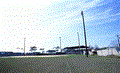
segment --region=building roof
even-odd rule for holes
[[[76,49],[80,47],[81,48],[85,48],[87,47],[85,46],[73,46],[71,47],[66,47],[63,49]],[[88,47],[87,48],[91,48],[89,47]]]

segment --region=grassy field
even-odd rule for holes
[[[40,57],[26,58],[0,58],[0,72],[4,73],[5,72],[15,72],[30,73],[28,72],[32,73],[36,72],[43,73],[49,72],[56,73],[60,72],[64,73],[68,72],[66,73],[70,73],[87,72],[111,72],[109,73],[115,72],[119,73],[120,71],[120,58],[114,58],[106,57],[90,56],[88,58],[84,55],[70,55],[70,56],[54,57],[44,57],[38,58]]]

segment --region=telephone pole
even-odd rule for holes
[[[118,41],[118,47],[120,47],[119,39],[120,39],[119,35],[117,35]]]
[[[80,51],[80,43],[79,36],[79,32],[77,32],[78,36],[78,39],[79,49]]]
[[[59,37],[60,41],[60,49],[61,47],[61,37]]]
[[[25,39],[27,38],[24,38],[24,57],[25,55]]]
[[[85,43],[86,51],[86,55],[88,58],[88,53],[87,46],[86,33],[85,27],[84,16],[83,11],[81,11],[81,13],[83,21],[84,33]]]

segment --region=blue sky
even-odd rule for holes
[[[62,48],[69,46],[77,46],[78,44],[78,39],[77,32],[79,32],[80,40],[80,45],[84,45],[84,37],[83,26],[82,21],[81,10],[83,10],[85,19],[86,30],[87,38],[87,44],[93,46],[97,45],[96,44],[100,47],[105,47],[109,46],[112,40],[116,40],[117,39],[116,34],[120,35],[120,26],[119,22],[120,14],[120,1],[116,0],[46,0],[42,1],[36,0],[22,0],[18,1],[14,0],[4,0],[4,1],[0,3],[0,9],[1,15],[0,13],[1,20],[0,18],[1,23],[0,28],[0,38],[0,43],[1,51],[11,51],[18,52],[23,51],[19,49],[15,49],[18,47],[23,48],[24,46],[24,37],[26,37],[26,50],[28,53],[30,46],[36,46],[39,48],[45,48],[45,50],[51,49],[54,47],[59,46],[59,37],[61,37],[61,40]]]

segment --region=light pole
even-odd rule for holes
[[[59,37],[60,41],[60,50],[61,48],[61,37]]]
[[[79,36],[79,32],[77,32],[78,36],[78,39],[79,49],[80,51],[80,43]]]
[[[25,55],[25,39],[27,38],[24,38],[24,57]]]
[[[88,56],[87,43],[86,36],[85,25],[83,12],[82,10],[81,13],[83,21],[84,33],[85,43],[86,51],[86,55],[88,58]]]
[[[119,35],[117,35],[118,39],[118,47],[120,47],[119,39],[120,39]]]

